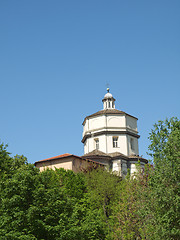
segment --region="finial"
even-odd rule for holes
[[[109,88],[109,83],[106,84],[107,88],[107,89],[108,94],[110,89]]]

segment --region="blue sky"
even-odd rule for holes
[[[1,106],[0,129],[0,140],[9,145],[8,150],[13,154],[24,154],[31,163],[46,158],[65,153],[70,153],[83,156],[82,131],[82,124],[84,117],[102,109],[102,99],[106,91],[106,83],[110,84],[110,91],[116,99],[116,108],[138,117],[138,129],[141,136],[139,143],[140,155],[147,157],[146,153],[149,144],[148,135],[153,126],[157,121],[174,116],[180,118],[180,7],[180,0],[156,0],[146,1],[135,0],[119,1],[94,0],[90,1],[68,0],[64,1],[56,0],[33,0],[29,1],[17,0],[0,0],[0,98]]]

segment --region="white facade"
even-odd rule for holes
[[[104,96],[103,103],[103,110],[91,115],[86,117],[83,123],[83,137],[82,141],[84,144],[84,154],[87,155],[96,149],[108,155],[110,155],[114,153],[118,153],[128,157],[133,156],[139,157],[138,140],[139,137],[137,129],[137,118],[130,115],[122,111],[115,109],[115,100],[110,92],[108,88],[108,93]],[[112,161],[112,170],[122,172],[120,173],[126,175],[128,167],[131,173],[135,173],[135,163],[131,161],[124,160],[120,158]]]
[[[103,115],[95,116],[96,117],[91,117],[84,122],[83,137],[85,139],[84,146],[84,152],[85,154],[92,151],[96,148],[96,144],[97,138],[99,141],[99,150],[105,153],[119,152],[123,154],[128,156],[133,154],[137,155],[139,154],[138,145],[138,140],[139,136],[137,130],[137,119],[126,115],[125,113],[114,113],[110,113],[104,112]],[[115,141],[117,136],[117,145],[113,145],[113,141]]]

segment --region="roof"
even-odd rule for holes
[[[135,155],[131,155],[130,154],[129,159],[134,160],[132,159],[137,160],[139,160],[143,162],[148,163],[148,160],[138,155],[139,156]]]
[[[37,163],[42,162],[52,161],[53,160],[66,158],[70,157],[74,157],[83,160],[96,163],[97,164],[104,165],[104,164],[93,160],[100,159],[113,160],[119,158],[127,160],[132,160],[137,161],[139,160],[145,163],[148,163],[148,160],[141,157],[137,155],[133,155],[127,156],[119,152],[109,153],[108,154],[103,152],[96,149],[82,156],[81,157],[76,155],[67,153],[53,157],[41,160],[35,162],[35,167]]]
[[[105,98],[113,98],[113,97],[111,93],[107,92],[104,97]]]
[[[138,120],[139,119],[135,117],[126,113],[123,111],[122,111],[115,109],[105,109],[101,110],[97,112],[86,117],[85,118],[82,124],[84,125],[84,124],[87,118],[88,119],[96,116],[109,114],[116,115],[126,115],[134,118]]]
[[[72,156],[79,158],[81,157],[74,155],[72,154],[67,153],[53,157],[41,160],[35,162],[35,166],[36,164],[36,163],[40,162],[44,162],[58,159],[65,158]]]
[[[100,151],[98,150],[94,150],[82,156],[82,158],[86,158],[87,157],[89,159],[98,159],[102,158],[104,159],[106,158],[108,160],[113,160],[121,158],[122,159],[130,161],[134,161],[132,160],[137,161],[139,160],[145,163],[148,163],[148,160],[143,158],[142,157],[137,155],[133,155],[127,156],[119,152],[109,153],[108,154]]]
[[[96,149],[88,153],[83,155],[82,157],[91,156],[109,156],[109,155],[103,152]]]
[[[105,153],[96,149],[82,156],[84,158],[88,157],[89,158],[94,157],[92,158],[97,157],[99,158],[100,157],[111,159],[118,157],[124,158],[125,159],[129,159],[129,157],[119,152],[109,153]]]
[[[125,155],[119,152],[112,152],[114,153],[109,153],[109,157],[110,156],[113,158],[117,157],[121,157],[127,159],[128,159],[128,156]]]
[[[51,160],[61,159],[69,157],[73,157],[87,161],[93,162],[99,164],[104,165],[100,163],[87,158],[85,158],[72,154],[67,153],[53,157],[41,160],[35,162],[35,167],[37,163],[42,162],[53,161]]]

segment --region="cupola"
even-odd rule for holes
[[[103,105],[103,109],[115,109],[115,100],[112,95],[109,91],[109,88],[107,88],[107,93],[105,95],[103,101],[102,99]]]

